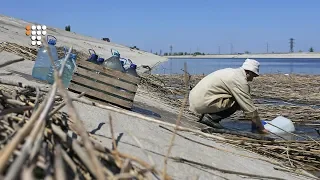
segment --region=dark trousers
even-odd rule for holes
[[[223,119],[228,117],[235,113],[238,110],[240,110],[240,105],[239,107],[238,103],[236,103],[231,107],[229,108],[219,112],[214,113],[202,114],[199,121],[201,121],[205,119],[208,120],[213,121],[218,123]]]

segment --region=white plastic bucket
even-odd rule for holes
[[[279,116],[277,117],[271,121],[265,121],[268,123],[264,125],[265,129],[273,133],[278,134],[287,134],[287,132],[293,132],[295,131],[295,127],[292,121],[289,119],[282,116]]]

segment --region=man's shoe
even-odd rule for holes
[[[211,128],[223,129],[223,126],[218,122],[222,119],[214,119],[210,116],[212,115],[205,114],[198,122],[199,122],[208,126],[213,127]]]

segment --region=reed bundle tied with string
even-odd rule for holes
[[[8,82],[1,79],[0,89],[0,179],[56,179],[60,180],[67,179],[128,179],[132,178],[141,179],[149,179],[151,173],[156,176],[162,176],[161,172],[155,169],[154,165],[151,165],[144,161],[131,155],[122,153],[117,149],[112,131],[111,133],[114,144],[114,149],[109,149],[94,140],[87,132],[78,114],[73,105],[72,101],[62,83],[61,76],[63,72],[63,67],[59,71],[55,68],[55,81],[48,93],[37,87],[25,86],[20,83]],[[68,114],[59,111],[63,106],[67,106],[69,110]],[[72,46],[61,66],[64,67],[66,60],[72,50]],[[53,62],[50,50],[45,43],[52,63]],[[164,175],[165,179],[170,179],[168,175]],[[112,119],[110,119],[111,131],[112,129]],[[77,97],[82,97],[83,93]]]

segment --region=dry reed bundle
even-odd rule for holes
[[[307,136],[292,134],[299,137],[304,140],[299,141],[279,140],[261,140],[253,138],[244,137],[224,134],[226,139],[231,139],[235,141],[229,141],[229,143],[269,157],[280,160],[287,166],[291,168],[303,169],[309,171],[320,172],[320,141]],[[214,130],[210,132],[210,130],[205,132],[212,133],[216,132]]]
[[[27,60],[29,60],[33,61],[36,59],[37,55],[37,51],[38,49],[34,47],[29,47],[20,45],[16,43],[8,42],[2,42],[0,45],[0,51],[6,51],[17,55]],[[89,57],[89,54],[83,53],[82,51],[78,51],[74,49],[72,49],[72,53],[77,54],[77,59],[85,60],[86,59]],[[57,48],[58,57],[61,58],[65,56],[64,47],[60,47],[62,46],[58,47]]]

